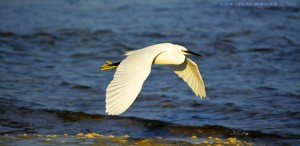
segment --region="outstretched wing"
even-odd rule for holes
[[[122,113],[127,110],[132,103],[133,103],[140,91],[144,82],[150,73],[152,64],[156,56],[162,52],[162,50],[154,48],[156,46],[152,46],[152,48],[143,49],[131,52],[129,56],[122,61],[117,68],[113,79],[108,86],[106,90],[106,112],[110,115],[117,115]]]
[[[169,65],[170,68],[181,78],[186,82],[196,95],[196,96],[205,97],[206,97],[206,93],[204,83],[199,70],[197,64],[191,60],[187,58],[186,59],[183,64],[177,65]]]

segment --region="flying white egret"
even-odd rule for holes
[[[152,64],[166,65],[170,67],[176,74],[186,82],[196,95],[201,97],[206,97],[206,93],[204,83],[196,63],[186,57],[185,55],[189,55],[202,56],[188,50],[182,46],[169,43],[163,43],[154,45],[141,49],[127,52],[125,55],[127,56],[122,62],[116,63],[112,63],[108,61],[103,65],[101,66],[101,70],[106,70],[114,68],[117,68],[113,79],[108,86],[106,90],[106,112],[110,115],[116,115],[121,114],[129,108],[134,101],[141,90],[143,84],[146,79],[150,73]]]

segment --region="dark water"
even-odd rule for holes
[[[30,133],[53,134],[88,132],[94,131],[100,133],[118,135],[128,134],[134,137],[146,137],[161,136],[165,138],[178,138],[194,135],[205,136],[236,137],[259,144],[274,145],[296,145],[300,143],[300,20],[299,1],[297,6],[259,7],[239,7],[221,6],[219,2],[197,1],[184,2],[180,1],[122,1],[78,1],[68,0],[62,1],[15,0],[0,2],[0,114],[0,134],[15,134]],[[161,42],[170,42],[182,45],[193,51],[203,55],[203,58],[191,58],[199,65],[206,87],[208,98],[202,100],[195,96],[185,83],[166,67],[160,66],[153,66],[152,71],[136,101],[124,114],[114,117],[105,115],[105,90],[115,71],[102,72],[99,68],[107,58],[112,61],[119,61],[125,58],[121,55],[128,50],[141,48]]]

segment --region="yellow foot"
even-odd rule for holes
[[[106,59],[106,63],[99,68],[102,70],[108,70],[112,69],[117,68],[117,65],[115,65],[111,62],[107,60]]]

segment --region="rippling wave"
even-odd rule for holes
[[[184,125],[180,125],[168,122],[156,120],[151,120],[134,117],[122,117],[92,114],[81,112],[77,112],[56,110],[21,107],[25,105],[31,105],[32,107],[36,107],[40,106],[32,103],[26,103],[19,105],[14,105],[21,103],[15,100],[0,98],[0,103],[1,123],[2,127],[0,131],[0,135],[9,134],[21,134],[25,133],[40,134],[66,134],[64,133],[74,134],[82,132],[96,132],[108,135],[122,135],[125,133],[137,138],[157,137],[172,138],[176,137],[179,138],[184,138],[196,135],[198,137],[209,137],[209,136],[226,138],[227,137],[237,137],[237,138],[255,142],[260,142],[266,140],[271,140],[275,142],[283,142],[286,140],[298,140],[300,137],[296,135],[284,136],[256,131],[237,129],[216,125],[190,126]]]

